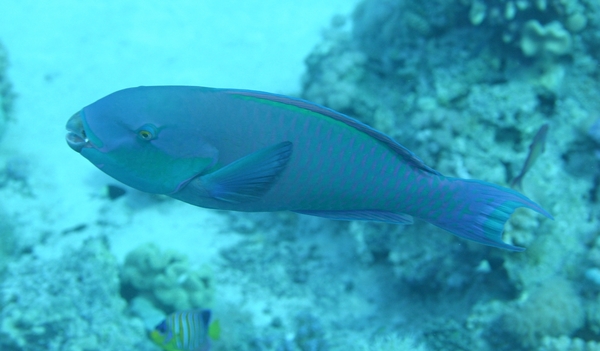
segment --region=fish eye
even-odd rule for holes
[[[152,139],[152,133],[146,130],[140,130],[138,133],[138,134],[141,138],[145,140],[149,140]]]
[[[148,124],[146,124],[137,130],[137,136],[143,140],[148,141],[155,139],[157,135],[157,131],[155,126]]]

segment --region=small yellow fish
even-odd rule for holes
[[[210,340],[217,340],[220,335],[220,326],[218,321],[211,322],[211,311],[204,309],[193,310],[176,312],[168,316],[150,332],[150,339],[165,351],[210,351]]]

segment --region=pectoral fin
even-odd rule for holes
[[[201,177],[202,183],[211,196],[217,199],[233,203],[239,203],[253,201],[257,200],[267,192],[276,182],[281,173],[287,165],[292,155],[292,142],[282,142],[275,145],[262,149],[235,161],[213,172]]]

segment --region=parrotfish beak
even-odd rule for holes
[[[67,121],[66,128],[68,132],[66,136],[66,140],[68,144],[71,148],[77,152],[81,152],[82,149],[90,144],[85,132],[82,118],[81,117],[81,112],[77,112]]]

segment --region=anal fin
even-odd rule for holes
[[[413,220],[412,216],[406,214],[377,210],[354,210],[332,211],[317,211],[310,210],[306,211],[292,211],[301,214],[322,217],[335,220],[356,220],[373,221],[398,224],[412,224]]]

